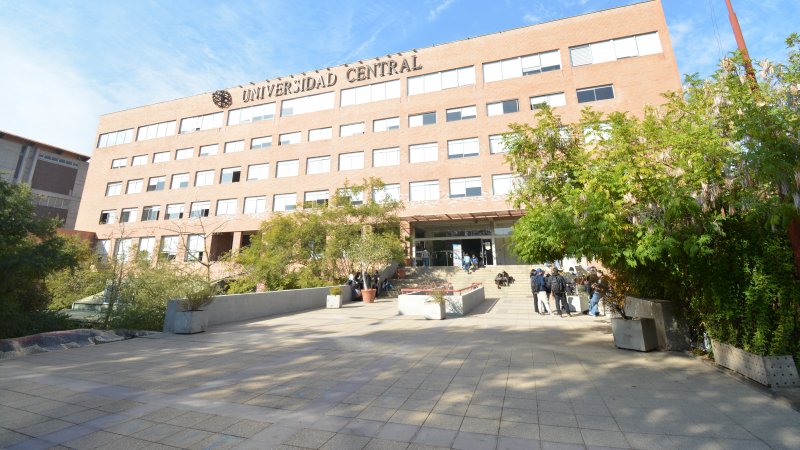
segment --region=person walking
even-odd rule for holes
[[[536,293],[535,296],[537,305],[541,307],[537,310],[541,315],[548,314],[553,314],[549,304],[549,293],[547,287],[543,269],[537,269],[534,281]]]
[[[430,265],[430,254],[426,247],[424,248],[421,253],[424,268],[425,267],[429,267]]]
[[[555,307],[559,312],[560,317],[563,317],[563,312],[565,308],[569,317],[571,317],[571,311],[566,299],[566,280],[563,275],[560,274],[558,268],[553,268],[551,277],[550,278],[550,288],[554,298]]]
[[[465,253],[462,259],[462,266],[464,270],[467,274],[470,274],[471,259],[469,255]]]
[[[592,291],[592,295],[590,299],[590,303],[589,316],[598,317],[599,315],[598,305],[604,294],[608,288],[607,280],[605,279],[602,271],[597,271],[595,277],[593,277],[594,282],[591,286]]]

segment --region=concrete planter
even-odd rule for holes
[[[633,319],[625,320],[621,318],[612,318],[611,322],[615,345],[617,348],[634,350],[646,352],[658,348],[658,341],[656,331],[655,323],[653,319]]]
[[[200,311],[177,311],[174,317],[173,328],[175,334],[193,334],[206,331],[209,320],[209,316],[207,311],[202,310]]]
[[[337,309],[342,307],[342,299],[341,295],[332,295],[328,294],[326,298],[326,308],[331,309]]]
[[[800,380],[798,376],[797,369],[792,356],[760,356],[727,344],[722,343],[712,339],[712,346],[715,362],[720,365],[734,371],[763,385],[773,387],[800,387]]]
[[[424,309],[423,314],[426,319],[433,320],[441,320],[445,319],[446,313],[446,302],[441,302],[425,301],[423,308]]]

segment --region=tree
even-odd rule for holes
[[[0,177],[0,271],[3,275],[0,279],[0,338],[43,331],[30,319],[46,308],[49,298],[44,281],[47,275],[57,270],[77,264],[77,247],[64,237],[55,233],[60,220],[35,217],[34,211],[34,196],[27,185],[14,185]]]
[[[665,104],[645,110],[641,118],[625,113],[602,114],[586,109],[579,123],[566,125],[548,107],[538,113],[536,125],[513,125],[507,139],[509,162],[523,180],[512,199],[527,210],[514,229],[515,251],[525,259],[539,261],[579,255],[599,259],[637,294],[674,300],[692,307],[686,310],[699,326],[714,336],[759,353],[800,352],[800,286],[793,270],[787,228],[797,220],[800,207],[800,95],[800,56],[797,35],[787,40],[790,49],[788,64],[761,63],[759,90],[753,90],[740,57],[727,58],[710,79],[687,77],[683,93],[665,93]]]
[[[286,214],[278,214],[263,223],[259,232],[251,238],[251,245],[233,258],[243,269],[244,275],[233,283],[232,288],[236,293],[248,291],[263,283],[268,290],[321,286],[346,280],[348,274],[362,268],[356,264],[359,252],[354,245],[361,240],[364,227],[368,226],[372,234],[364,245],[372,249],[378,246],[385,247],[390,260],[403,257],[403,242],[399,235],[399,221],[397,214],[401,206],[399,202],[390,200],[376,201],[371,194],[384,186],[380,179],[370,178],[357,185],[344,184],[326,205],[312,204],[304,205],[303,209]]]

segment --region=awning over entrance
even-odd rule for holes
[[[402,219],[411,222],[444,221],[447,220],[459,220],[480,219],[497,218],[501,219],[506,218],[514,218],[521,217],[525,214],[525,210],[515,210],[491,211],[485,212],[463,213],[453,213],[429,215],[415,215],[402,217]]]

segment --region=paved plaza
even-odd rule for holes
[[[585,316],[570,318],[542,317],[533,313],[531,302],[520,299],[487,300],[481,310],[465,317],[434,321],[396,315],[396,301],[383,300],[371,305],[355,303],[338,310],[320,310],[222,326],[192,336],[162,335],[25,357],[0,363],[0,447],[33,449],[44,448],[108,449],[205,448],[423,449],[436,448],[480,449],[665,448],[733,449],[800,448],[800,414],[748,384],[688,355],[669,352],[639,353],[614,349],[608,321]]]

